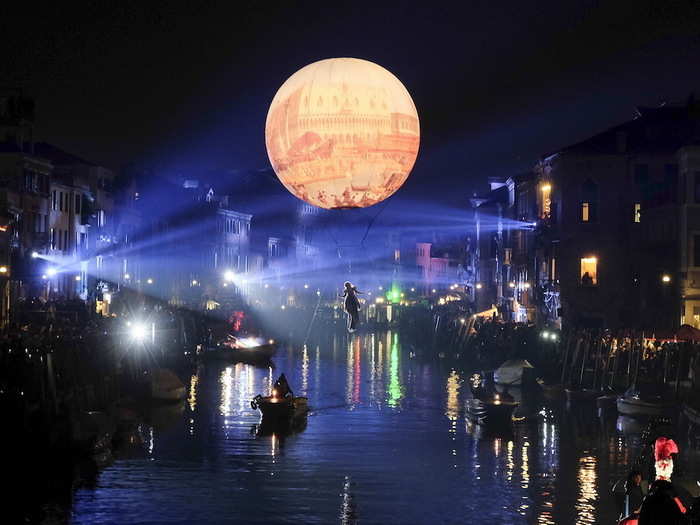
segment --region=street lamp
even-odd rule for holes
[[[198,283],[198,281],[196,280],[192,280],[192,283],[191,281],[192,286],[196,286]]]
[[[509,282],[509,285],[507,285],[511,288],[515,288],[516,285],[515,282]]]
[[[32,259],[33,258],[35,258],[39,257],[39,253],[37,251],[33,251],[31,254]]]
[[[661,278],[662,282],[665,284],[667,284],[671,282],[671,276],[667,274],[663,274]]]
[[[147,284],[153,284],[153,280],[152,278],[148,278],[147,280]]]
[[[475,287],[476,287],[477,290],[480,290],[482,288],[482,284],[480,283],[476,283]]]
[[[80,275],[76,275],[75,277],[75,281],[81,281],[81,277]]]
[[[229,270],[227,270],[224,274],[224,276],[225,280],[229,282],[233,282],[235,275],[233,271]]]
[[[57,274],[57,270],[54,268],[52,267],[47,269],[47,274],[49,277],[53,277]]]
[[[129,275],[131,274],[128,273],[124,274],[124,278],[125,280],[129,280],[131,276]]]
[[[8,270],[7,266],[3,266],[5,265],[1,266],[0,267],[0,274],[5,274],[9,271]]]

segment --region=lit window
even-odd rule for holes
[[[551,183],[543,182],[540,187],[541,196],[540,205],[540,218],[549,218],[551,215],[551,188],[552,190]]]
[[[394,258],[395,262],[399,262],[400,260],[400,251],[399,249],[395,249],[394,254]]]
[[[581,284],[585,286],[591,286],[597,284],[597,257],[586,257],[580,259],[580,276]]]
[[[635,203],[634,206],[634,222],[636,223],[640,223],[641,221],[641,204],[639,203]]]
[[[583,202],[581,206],[581,214],[582,212],[581,218],[582,222],[588,222],[590,217],[589,215],[590,211],[590,206],[588,202]]]

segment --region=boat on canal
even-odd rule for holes
[[[259,337],[240,337],[228,335],[224,340],[211,347],[206,348],[200,355],[206,359],[229,361],[237,361],[249,363],[267,363],[274,355],[277,349],[275,341],[271,339],[266,341]]]
[[[639,391],[630,389],[617,399],[617,409],[620,414],[636,417],[641,416],[660,416],[667,415],[674,410],[675,404],[665,400],[660,396],[642,396]]]
[[[514,411],[520,404],[511,397],[501,394],[495,393],[492,397],[473,398],[467,400],[466,407],[466,416],[471,420],[479,424],[483,424],[503,426],[509,425],[518,420],[514,415]]]
[[[262,422],[267,424],[282,423],[289,423],[306,417],[309,411],[308,402],[308,398],[291,396],[283,397],[278,396],[274,388],[272,394],[268,396],[257,395],[251,402],[251,408],[254,410],[260,410],[262,417]]]
[[[497,426],[504,426],[509,425],[518,419],[514,415],[515,409],[521,404],[506,389],[499,392],[487,374],[473,374],[469,383],[473,398],[466,400],[466,415],[468,419],[479,424],[485,424]]]

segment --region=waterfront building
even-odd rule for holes
[[[696,257],[696,240],[700,240],[700,192],[695,191],[700,181],[697,142],[700,130],[699,105],[691,98],[686,104],[637,109],[636,118],[543,157],[535,166],[538,219],[537,281],[549,282],[552,290],[560,295],[562,322],[571,326],[635,328],[648,331],[671,330],[686,322],[700,327],[700,256]]]

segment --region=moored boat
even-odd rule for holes
[[[535,368],[526,359],[513,359],[505,362],[493,372],[494,382],[497,384],[505,386],[522,386],[524,379],[524,370]]]
[[[674,409],[674,404],[663,400],[659,397],[641,398],[637,392],[629,392],[617,398],[617,409],[620,414],[631,416],[659,416],[666,415]]]
[[[212,347],[206,349],[201,353],[202,357],[209,359],[231,361],[237,361],[253,363],[260,362],[268,362],[275,354],[277,347],[276,343],[272,340],[265,341],[260,338],[249,337],[241,338],[235,338],[231,336],[224,341]]]

